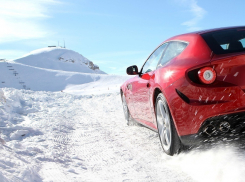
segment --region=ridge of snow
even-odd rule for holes
[[[11,62],[0,62],[0,71],[2,75],[0,78],[0,88],[8,87],[13,88],[20,89],[24,89],[38,91],[62,91],[68,89],[68,93],[73,93],[71,87],[74,87],[74,91],[76,88],[76,94],[84,94],[83,92],[89,93],[89,91],[81,91],[85,88],[81,85],[89,83],[93,84],[97,84],[97,86],[103,86],[108,89],[108,87],[114,88],[114,90],[109,90],[104,93],[113,92],[119,92],[120,86],[123,82],[130,78],[130,76],[109,75],[105,74],[96,74],[76,72],[58,70],[36,67],[19,63]],[[78,90],[78,86],[81,86],[80,92]]]
[[[15,62],[24,64],[37,67],[50,69],[67,71],[71,71],[87,73],[105,74],[105,72],[101,71],[98,66],[88,59],[75,51],[64,48],[54,47],[50,47],[46,48],[43,48],[32,51],[21,58],[19,58],[15,60],[12,60]]]

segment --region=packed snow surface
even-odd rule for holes
[[[85,95],[73,95],[62,92],[55,92],[20,90],[5,87],[1,93],[0,118],[0,124],[1,138],[6,142],[5,146],[0,144],[0,181],[85,181],[144,181],[214,181],[244,181],[245,165],[244,149],[235,146],[227,145],[219,146],[206,149],[194,149],[190,151],[183,152],[177,156],[170,157],[163,153],[158,137],[157,133],[141,126],[127,126],[124,117],[121,104],[120,92],[115,92],[103,94]]]

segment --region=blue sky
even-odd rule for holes
[[[219,1],[207,0],[203,1],[199,0],[153,0],[149,1],[135,0],[73,0],[69,1],[59,0],[0,0],[0,58],[13,59],[20,57],[33,50],[53,45],[62,44],[64,39],[67,48],[78,52],[98,65],[100,69],[110,74],[125,74],[126,67],[135,64],[141,67],[143,63],[150,53],[163,41],[172,36],[192,31],[220,27],[244,25],[245,10],[244,12],[245,3],[244,0],[236,0],[232,1],[228,0]]]

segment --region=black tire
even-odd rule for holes
[[[128,108],[124,94],[122,94],[122,101],[124,114],[127,125],[130,126],[135,125],[135,123],[131,117],[131,115]]]
[[[177,154],[180,152],[181,147],[181,143],[174,124],[168,105],[164,96],[161,92],[157,97],[156,99],[155,106],[156,120],[157,122],[158,134],[161,144],[162,147],[165,153],[172,156],[172,155]]]

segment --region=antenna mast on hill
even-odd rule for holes
[[[65,39],[64,42],[64,48],[66,48],[65,43]]]
[[[58,48],[59,46],[59,40],[58,42]]]

